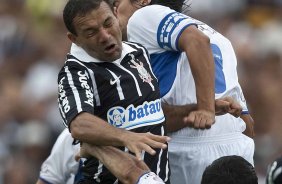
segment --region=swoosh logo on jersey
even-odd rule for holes
[[[113,85],[120,80],[118,79],[122,76],[118,76],[118,77],[114,79],[115,80],[110,79],[110,85]]]

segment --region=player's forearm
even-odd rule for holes
[[[246,129],[243,133],[251,138],[254,138],[255,134],[254,129],[254,125],[255,123],[251,116],[248,114],[244,114],[239,117],[242,118],[246,124]]]
[[[108,168],[110,172],[118,178],[122,183],[127,184],[133,184],[137,183],[137,181],[140,175],[141,175],[145,172],[149,171],[149,169],[143,169],[138,167],[136,163],[139,162],[144,162],[138,160],[134,157],[133,156],[118,149],[110,146],[99,146],[87,145],[87,151],[98,159]],[[135,159],[136,161],[133,160]]]
[[[215,111],[214,99],[215,77],[214,61],[211,48],[210,47],[210,42],[208,37],[206,36],[195,27],[192,27],[185,30],[182,34],[179,41],[180,46],[185,52],[188,58],[192,73],[195,81],[196,89],[196,95],[197,99],[198,109],[207,110],[211,112]]]
[[[125,134],[128,132],[125,130],[116,128],[110,125],[105,121],[95,116],[88,113],[81,113],[72,121],[70,127],[72,136],[76,139],[77,139],[83,142],[89,143],[95,145],[101,145],[106,146],[110,145],[115,146],[124,146],[124,142]]]
[[[162,107],[166,118],[166,128],[168,132],[173,132],[181,129],[188,126],[188,124],[184,123],[183,118],[187,116],[190,112],[195,110],[197,109],[197,105],[195,104],[191,104],[180,106],[169,105],[164,103],[162,103]]]

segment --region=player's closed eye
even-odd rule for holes
[[[104,27],[107,28],[111,27],[113,24],[114,23],[112,19],[107,19],[104,23]]]

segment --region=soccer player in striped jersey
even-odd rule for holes
[[[169,176],[169,170],[167,150],[167,141],[169,141],[169,137],[165,136],[164,124],[165,118],[161,106],[160,95],[157,80],[152,71],[149,60],[149,55],[144,47],[134,43],[122,42],[118,21],[113,12],[112,4],[107,0],[69,0],[65,6],[63,15],[65,24],[68,30],[68,37],[73,43],[70,53],[67,55],[67,59],[58,76],[58,86],[59,92],[58,99],[60,112],[73,137],[81,142],[99,146],[115,146],[132,153],[136,155],[138,159],[142,159],[147,164],[151,171],[155,172],[166,183],[170,183]],[[118,181],[106,168],[101,161],[94,157],[90,157],[85,162],[82,170],[83,179],[78,182],[82,184],[93,183],[98,183],[109,184],[118,183]]]
[[[245,100],[239,83],[236,69],[237,65],[237,61],[234,50],[229,40],[204,23],[183,14],[179,13],[183,5],[183,0],[116,0],[114,3],[117,15],[124,33],[129,41],[138,42],[147,48],[150,55],[152,68],[159,82],[160,90],[162,101],[165,105],[164,112],[166,116],[166,127],[172,139],[169,143],[169,155],[171,170],[171,183],[176,184],[182,183],[189,184],[200,184],[201,176],[206,166],[219,157],[229,155],[237,155],[241,156],[253,164],[254,144],[253,140],[242,133],[248,127],[252,127],[253,121],[249,114]],[[240,103],[243,108],[241,118],[237,118],[229,114],[215,117],[215,124],[211,125],[209,118],[198,116],[210,110],[213,103],[209,98],[209,95],[202,99],[203,93],[211,90],[207,83],[214,85],[213,79],[215,78],[215,89],[213,95],[216,99],[230,96]],[[209,129],[203,130],[187,127],[187,122],[192,122],[195,128],[203,128],[208,127]],[[209,74],[211,62],[214,62],[215,69],[213,71],[214,75]],[[196,110],[188,115],[188,111],[192,109]],[[183,106],[181,107],[170,107],[170,105]],[[193,107],[186,104],[197,104]],[[209,105],[203,106],[206,101]],[[205,78],[209,78],[203,82]]]

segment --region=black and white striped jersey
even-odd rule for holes
[[[70,52],[65,63],[58,76],[58,89],[59,91],[58,100],[60,112],[66,126],[68,126],[77,115],[82,112],[87,112],[97,116],[103,119],[113,126],[137,132],[150,132],[154,134],[161,135],[165,135],[163,124],[165,120],[161,105],[159,90],[157,80],[152,71],[147,50],[143,47],[135,43],[123,42],[122,47],[123,47],[121,59],[111,62],[102,62],[90,56],[81,48],[73,44]],[[116,180],[97,159],[91,158],[86,161],[83,170],[85,178],[93,183],[114,184]],[[165,181],[168,181],[169,170],[168,165],[167,150],[156,150],[158,154],[152,156],[145,153],[144,158],[145,163]]]

